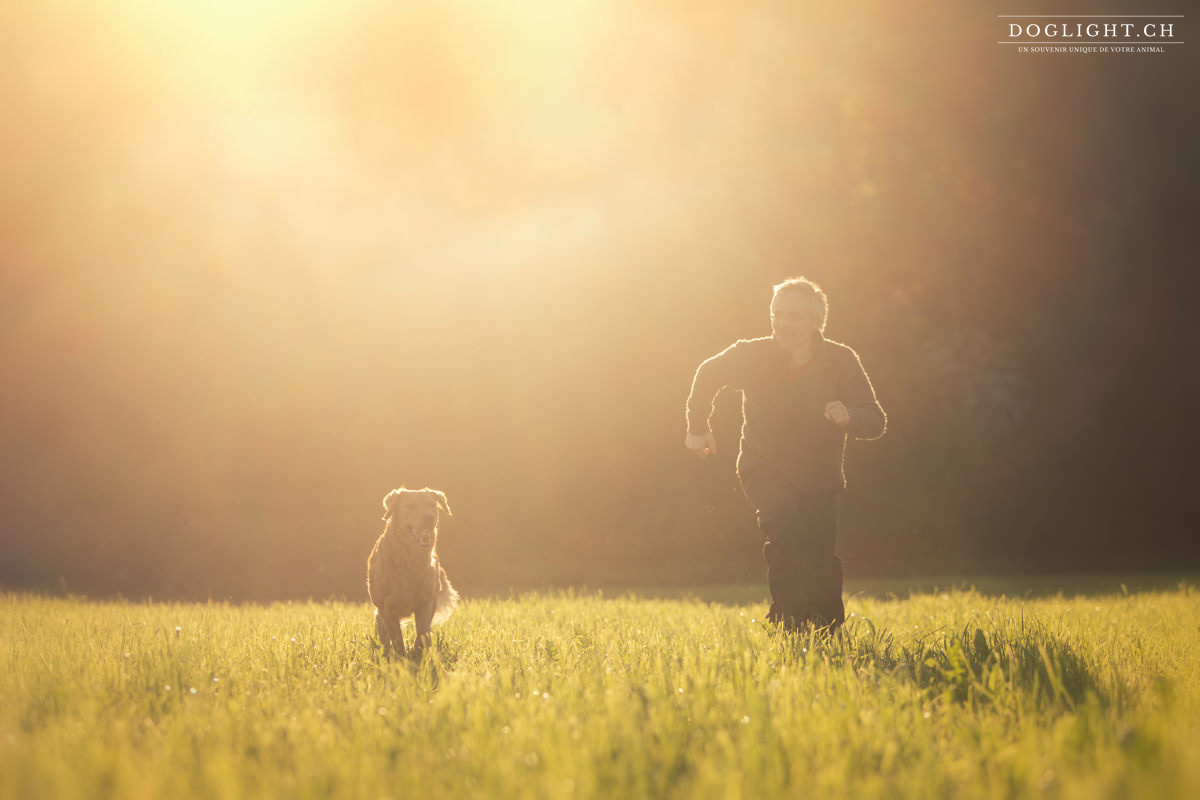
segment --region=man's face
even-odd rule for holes
[[[775,294],[771,303],[771,318],[773,337],[783,349],[792,350],[808,345],[812,336],[820,328],[820,322],[812,301],[799,291],[785,291]]]

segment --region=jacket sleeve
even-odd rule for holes
[[[840,398],[851,416],[846,432],[854,438],[869,440],[881,437],[886,432],[886,415],[878,402],[872,385],[857,354],[853,349],[846,347],[842,357],[838,375]]]
[[[708,418],[711,414],[716,396],[727,386],[741,388],[744,369],[744,348],[739,341],[701,363],[695,373],[686,406],[686,420],[688,432],[692,434],[704,434],[709,432]]]

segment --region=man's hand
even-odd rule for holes
[[[685,446],[699,457],[704,458],[711,454],[716,453],[717,449],[715,439],[711,432],[703,434],[687,434],[685,441]]]
[[[844,404],[840,401],[832,401],[826,404],[824,416],[828,420],[841,427],[847,426],[850,421],[850,415]]]

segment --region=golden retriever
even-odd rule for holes
[[[400,620],[413,614],[416,628],[415,652],[419,653],[429,641],[431,627],[441,623],[453,612],[459,597],[440,565],[436,551],[439,511],[452,515],[444,493],[429,488],[410,490],[402,487],[388,493],[383,499],[385,528],[377,540],[368,559],[367,586],[370,598],[376,607],[375,626],[385,654],[392,651],[401,656],[407,654]]]

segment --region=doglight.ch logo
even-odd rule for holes
[[[1019,53],[1091,53],[1114,54],[1165,53],[1173,51],[1173,46],[1185,44],[1182,35],[1184,15],[998,15],[1004,36],[997,44],[1014,46]]]

